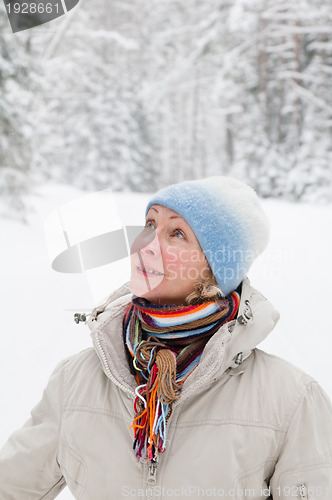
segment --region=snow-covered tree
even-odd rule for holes
[[[31,184],[31,173],[34,153],[32,145],[34,137],[33,116],[33,91],[37,85],[36,75],[32,59],[29,53],[29,37],[25,34],[13,35],[3,5],[0,9],[0,195],[2,202],[2,207],[7,206],[13,215],[18,212],[23,213],[24,204],[23,195],[29,191]]]
[[[155,188],[153,172],[151,136],[142,102],[135,93],[139,83],[137,73],[131,62],[138,49],[137,41],[130,38],[130,34],[120,34],[116,28],[128,19],[122,13],[122,9],[114,10],[112,4],[99,1],[100,10],[96,9],[96,4],[90,5],[87,11],[80,9],[50,57],[44,61],[45,76],[47,83],[39,110],[39,122],[47,124],[45,128],[41,128],[40,133],[45,140],[41,142],[41,167],[47,175],[60,181],[71,183],[90,190],[110,187],[115,190],[124,189],[142,191]],[[105,15],[105,11],[109,15],[105,26],[98,28]]]

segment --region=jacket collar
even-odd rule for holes
[[[199,365],[184,383],[180,400],[184,400],[192,393],[223,376],[226,372],[233,376],[243,372],[245,364],[241,364],[256,346],[265,339],[275,326],[279,318],[279,314],[268,300],[250,284],[249,279],[245,278],[242,283],[242,288],[238,315],[236,319],[223,325],[211,338],[203,351]],[[88,321],[94,346],[107,376],[128,393],[133,394],[137,384],[129,369],[128,363],[123,342],[122,327],[122,322],[125,311],[129,304],[132,296],[127,283],[111,295],[105,304],[97,308],[92,312]]]

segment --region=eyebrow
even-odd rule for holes
[[[180,216],[176,215],[172,216],[170,216],[169,219],[173,219],[180,218]],[[158,210],[153,207],[151,207],[149,208],[155,210],[155,212],[159,213]]]

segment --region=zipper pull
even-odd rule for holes
[[[243,311],[241,316],[238,317],[237,320],[241,325],[246,325],[247,323],[253,319],[253,315],[249,300],[246,300],[245,302],[245,306],[246,306]]]
[[[156,478],[157,462],[154,461],[149,463],[148,473],[147,482],[150,486],[155,484],[156,482]]]
[[[76,324],[79,324],[79,322],[86,322],[87,316],[89,316],[89,314],[83,313],[75,313],[74,316],[74,320]]]

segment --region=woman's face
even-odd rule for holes
[[[132,293],[139,297],[143,297],[155,304],[184,304],[186,298],[194,289],[196,283],[210,277],[210,269],[203,252],[194,233],[186,221],[174,211],[161,205],[151,205],[147,215],[145,230],[136,238],[131,250],[131,277],[130,286]]]

